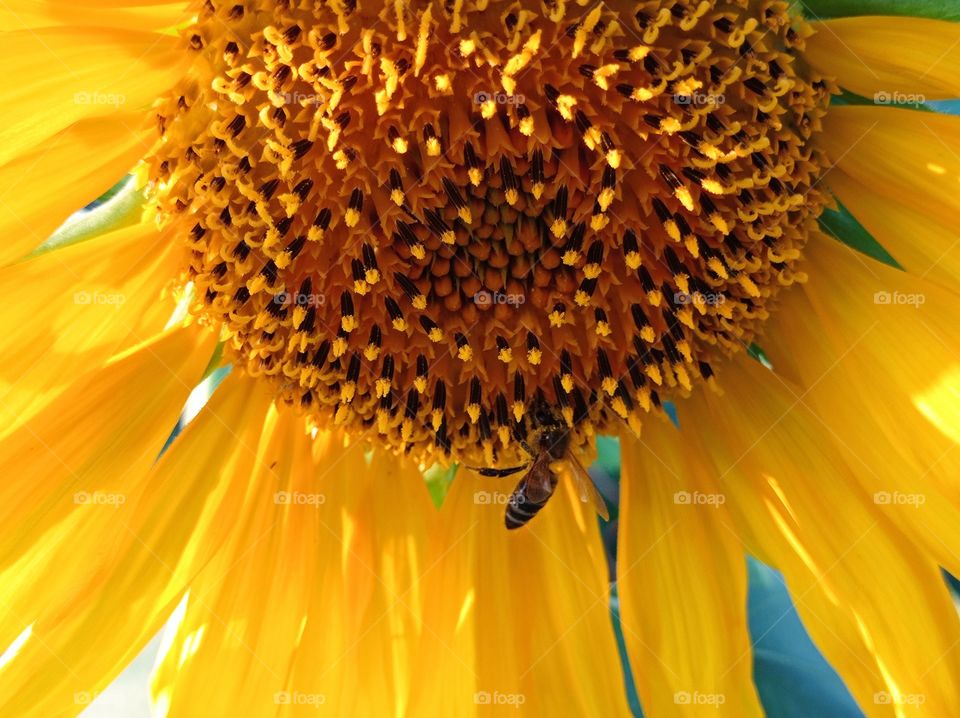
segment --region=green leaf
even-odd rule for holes
[[[590,468],[596,468],[604,472],[615,480],[619,477],[620,469],[620,443],[618,437],[606,436],[596,436],[597,459]]]
[[[216,346],[209,362],[202,376],[201,381],[208,378],[212,374],[219,369],[222,361],[226,341],[220,340]]]
[[[954,0],[805,0],[802,4],[805,15],[810,19],[817,20],[857,16],[880,15],[921,17],[952,21],[960,21],[960,5]]]
[[[749,588],[748,605],[749,627],[754,647],[754,678],[766,715],[772,718],[808,718],[813,715],[834,718],[863,718],[863,713],[858,707],[841,678],[827,662],[810,638],[798,615],[782,577],[777,571],[749,557]]]
[[[819,219],[820,228],[826,233],[850,247],[876,260],[898,269],[904,269],[848,210],[837,199],[838,210],[825,209]]]
[[[772,371],[773,365],[769,358],[766,354],[762,347],[755,343],[751,343],[747,349],[747,354],[757,361],[767,369]]]
[[[617,583],[611,585],[610,604],[611,617],[620,658],[629,708],[634,718],[645,718],[643,713],[626,646],[621,619]]]
[[[200,382],[192,390],[170,435],[159,453],[157,458],[163,455],[183,430],[198,414],[211,398],[216,390],[232,369],[232,365],[218,366],[220,353],[222,353],[223,343],[220,343],[214,353],[214,357],[211,361]]]
[[[894,104],[882,103],[852,92],[843,88],[840,94],[832,96],[830,100],[831,106],[861,106],[884,107],[893,107],[897,109],[908,109],[921,112],[932,113],[936,113],[936,109],[924,103],[900,103]]]
[[[32,254],[38,254],[71,245],[111,231],[136,224],[141,219],[144,201],[143,191],[137,188],[137,182],[128,175],[104,195],[89,206],[77,212],[69,218],[45,241]]]
[[[935,101],[931,101],[928,105],[935,111],[944,114],[960,115],[960,100],[954,99],[955,100]]]
[[[109,201],[127,187],[128,183],[134,178],[129,174],[123,177],[99,197],[89,204],[85,209],[93,209],[102,205]]]
[[[620,451],[620,442],[618,438],[606,436],[598,436],[596,440],[597,458],[590,466],[588,470],[596,485],[598,490],[605,500],[610,516],[610,523],[614,522],[618,519],[619,511]]]
[[[423,476],[432,501],[438,509],[442,506],[443,502],[457,472],[460,464],[454,463],[447,468],[440,464],[435,464],[424,471]]]

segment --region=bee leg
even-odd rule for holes
[[[528,464],[519,466],[502,468],[486,468],[468,467],[469,469],[478,473],[479,475],[487,477],[496,477],[500,478],[513,475],[527,468]]]
[[[514,439],[528,455],[534,458],[537,456],[537,452],[535,452],[526,440],[520,430],[521,425],[519,423],[515,423],[512,428],[512,435]]]

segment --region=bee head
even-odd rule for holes
[[[537,428],[548,427],[557,423],[558,417],[558,412],[554,410],[547,401],[542,393],[538,393],[532,402],[529,408],[529,414],[531,418],[533,426]]]

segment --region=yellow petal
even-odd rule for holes
[[[318,510],[322,496],[314,479],[310,440],[301,417],[289,410],[279,412],[274,408],[267,416],[250,475],[233,477],[237,483],[246,483],[246,496],[225,548],[193,580],[173,638],[168,642],[155,676],[155,702],[159,715],[187,715],[199,704],[214,715],[274,716],[279,708],[274,695],[283,689],[306,617],[310,594],[317,580],[322,518]],[[317,500],[300,503],[301,498]]]
[[[814,412],[868,495],[891,496],[886,515],[942,565],[954,572],[960,571],[960,458],[956,413],[946,409],[957,392],[960,379],[960,327],[956,320],[959,298],[938,286],[868,259],[830,239],[816,237],[808,248],[810,282],[801,290],[789,293],[760,342],[778,372],[784,370],[797,379],[803,399],[800,408]],[[922,504],[898,502],[895,497],[919,494],[926,498]]]
[[[576,497],[574,489],[563,482],[548,504],[529,525],[509,533],[504,527],[504,503],[513,485],[460,471],[441,510],[441,525],[433,537],[421,589],[425,597],[424,622],[417,674],[431,680],[414,682],[410,715],[488,716],[492,704],[523,715],[629,715],[619,661],[610,620],[607,570],[595,514]]]
[[[956,291],[960,277],[960,234],[952,220],[947,220],[942,213],[932,214],[915,206],[910,196],[902,195],[896,199],[879,194],[840,169],[829,173],[827,182],[846,207],[876,240],[889,252],[904,269]]]
[[[4,33],[2,55],[7,76],[13,78],[30,78],[30,82],[7,82],[0,94],[0,165],[32,150],[75,122],[84,118],[113,115],[122,110],[134,111],[146,107],[181,76],[188,57],[181,38],[173,35],[129,30],[118,31],[100,28],[68,28],[46,27]],[[133,126],[129,131],[135,135],[139,129]]]
[[[324,709],[336,715],[404,716],[407,710],[411,685],[423,679],[415,658],[422,626],[424,591],[422,580],[430,565],[425,557],[427,535],[436,519],[436,511],[429,500],[421,474],[411,467],[399,465],[393,457],[375,455],[371,464],[364,457],[362,444],[340,448],[336,445],[318,448],[315,461],[319,468],[319,484],[327,500],[321,510],[320,553],[324,556],[311,598],[306,624],[289,681],[282,687],[285,703],[280,716],[300,716],[305,712],[304,701],[323,701]]]
[[[172,28],[189,18],[188,4],[184,2],[152,2],[141,0],[85,0],[82,4],[65,0],[18,0],[0,6],[0,25],[6,30],[15,30],[53,26],[85,26],[132,29],[136,30]]]
[[[713,479],[713,472],[692,464],[695,451],[687,439],[690,432],[679,433],[672,425],[651,426],[642,439],[622,440],[623,471],[617,569],[624,635],[644,710],[653,715],[686,716],[727,715],[761,717],[762,713],[752,678],[752,654],[746,619],[746,561],[743,543],[730,532],[725,487]]]
[[[906,102],[900,95],[912,96],[923,95],[912,102],[960,97],[960,47],[957,43],[957,25],[952,22],[911,17],[861,16],[836,19],[814,23],[815,34],[807,40],[804,58],[823,75],[835,78],[842,87],[869,98],[876,96],[880,102]]]
[[[750,550],[758,550],[782,572],[807,629],[832,665],[837,669],[865,712],[870,716],[957,715],[960,710],[960,624],[936,562],[892,524],[887,506],[866,492],[853,474],[863,468],[850,466],[833,443],[829,415],[824,422],[804,406],[805,399],[789,390],[774,374],[745,356],[722,370],[723,399],[703,394],[681,406],[681,425],[725,428],[702,433],[729,500],[728,505],[736,520],[731,529]]]
[[[843,172],[874,200],[857,199],[851,187],[841,199],[846,203],[850,198],[859,206],[878,203],[906,207],[925,214],[949,229],[934,236],[919,233],[919,227],[896,239],[896,245],[901,248],[908,244],[925,246],[914,251],[930,256],[948,250],[957,239],[957,214],[960,210],[960,117],[898,109],[849,106],[832,109],[824,123],[824,133],[820,142],[837,165],[826,177],[826,181],[832,185],[834,172]],[[888,248],[897,257],[893,247]]]
[[[157,230],[148,224],[141,224],[41,255],[0,270],[0,323],[5,328],[0,335],[0,406],[6,414],[22,417],[46,405],[78,374],[100,367],[112,354],[126,350],[144,338],[161,333],[174,309],[173,302],[161,300],[161,292],[177,271],[175,254],[169,244],[158,240]]]
[[[125,500],[108,502],[109,494],[92,495],[42,540],[26,547],[19,561],[0,576],[5,611],[0,626],[4,639],[30,628],[29,638],[0,672],[0,712],[4,715],[39,717],[76,713],[110,682],[158,631],[180,600],[198,566],[207,562],[234,526],[245,485],[235,479],[256,455],[253,451],[270,397],[254,382],[228,377],[209,403],[147,474],[127,474],[117,492]]]
[[[25,148],[22,154],[0,167],[0,231],[6,239],[0,249],[0,264],[5,264],[28,253],[45,241],[56,228],[73,213],[104,193],[135,165],[148,146],[149,130],[142,127],[144,118],[142,112],[124,111],[107,116],[82,120],[33,147]]]
[[[825,181],[849,210],[904,268],[920,276],[937,281],[954,290],[960,277],[960,228],[956,219],[960,209],[960,117],[896,109],[849,106],[833,108],[825,122],[824,146],[838,164],[826,176]]]
[[[5,567],[27,547],[42,539],[45,534],[98,495],[123,495],[126,483],[149,470],[168,437],[190,391],[199,380],[213,350],[213,335],[194,326],[170,331],[114,357],[108,364],[81,376],[41,410],[27,418],[6,415],[0,441],[0,475],[6,477],[0,488],[0,520],[5,528],[0,543],[0,566]]]

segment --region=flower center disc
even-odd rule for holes
[[[185,35],[195,56],[190,75],[158,108],[161,143],[151,162],[157,210],[172,234],[188,246],[183,280],[194,283],[194,314],[226,326],[230,356],[239,368],[273,382],[278,395],[319,422],[335,422],[427,461],[442,457],[486,465],[523,458],[514,439],[530,403],[540,396],[577,428],[577,443],[596,430],[640,429],[642,415],[712,375],[711,363],[751,342],[781,288],[803,279],[795,265],[824,200],[814,188],[822,165],[810,143],[829,99],[828,83],[803,76],[796,56],[807,28],[779,2],[612,2],[588,7],[560,0],[540,4],[492,0],[296,3],[263,0],[234,4],[208,0]]]

